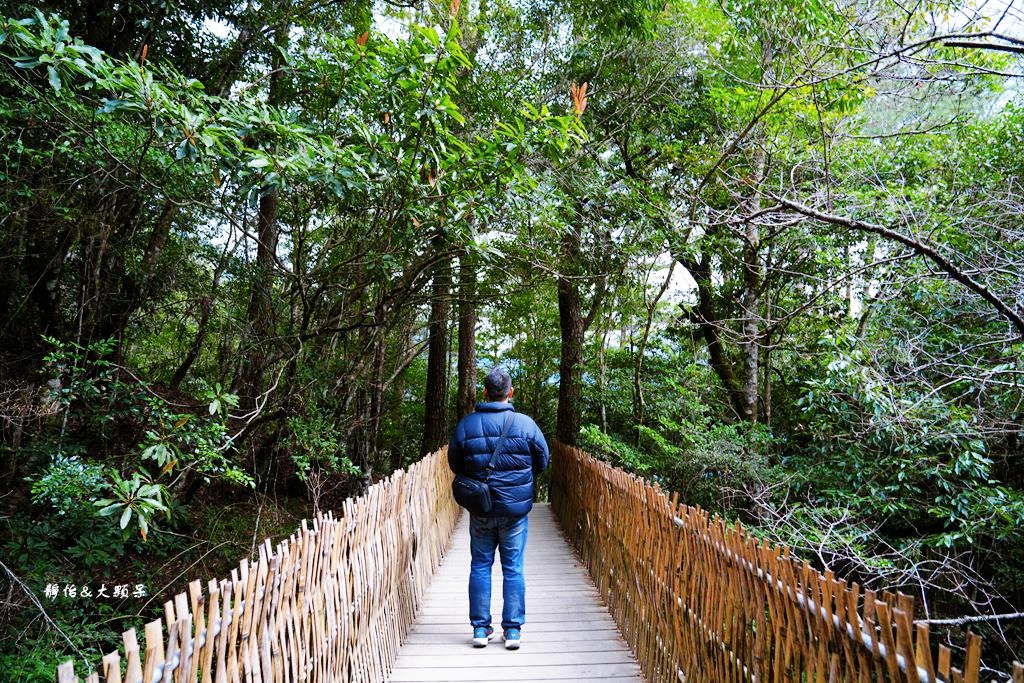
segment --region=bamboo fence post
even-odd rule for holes
[[[124,683],[143,683],[143,673],[140,658],[140,652],[137,640],[136,630],[132,629],[123,633],[122,636],[126,661],[126,667],[124,679]]]
[[[204,638],[204,643],[201,653],[201,683],[213,683],[214,632],[218,622],[219,604],[219,589],[216,580],[208,580],[207,585],[206,608],[207,612],[205,621]]]
[[[145,683],[149,683],[154,680],[156,673],[157,667],[162,666],[164,659],[162,628],[160,620],[156,620],[146,624],[145,629],[146,650],[144,666],[143,679]]]
[[[202,658],[201,639],[206,637],[205,612],[205,599],[202,593],[202,584],[198,579],[188,583],[190,609],[193,619],[193,630],[194,636],[187,681],[193,683],[197,680],[197,676]]]
[[[185,617],[179,620],[180,626],[180,660],[175,671],[174,683],[194,683],[194,678],[189,678],[192,668],[192,663],[194,656],[194,643],[191,633],[193,629],[193,615],[187,612]]]
[[[79,683],[79,679],[75,673],[73,661],[70,660],[59,665],[57,669],[57,679],[58,683]]]
[[[969,631],[968,634],[966,660],[964,669],[965,679],[966,683],[979,683],[981,642],[981,636]]]

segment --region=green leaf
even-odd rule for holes
[[[159,464],[163,464],[170,458],[170,452],[168,448],[165,444],[159,443],[150,446],[145,449],[142,454],[143,458],[155,460]]]
[[[60,77],[57,73],[57,70],[50,66],[46,66],[46,72],[49,77],[50,83],[50,87],[52,87],[54,92],[60,92]]]
[[[177,147],[175,153],[175,160],[182,160],[188,156],[191,148],[189,141],[185,138]]]
[[[131,516],[132,509],[130,507],[126,507],[120,519],[119,525],[122,530],[126,528],[130,520]]]
[[[111,503],[99,510],[98,515],[101,516],[109,516],[113,514],[123,506],[119,503]]]
[[[435,47],[440,44],[440,38],[438,32],[432,27],[426,26],[428,27],[419,27],[417,32],[428,40]]]
[[[123,100],[115,99],[106,99],[100,109],[100,113],[108,114],[113,112],[118,109],[129,108],[138,108],[137,106]]]
[[[142,497],[148,498],[159,494],[159,486],[154,484],[148,484],[143,486],[139,488],[138,495]]]

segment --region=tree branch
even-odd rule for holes
[[[1016,330],[1020,337],[1024,338],[1024,313],[1001,299],[984,285],[959,268],[936,249],[922,242],[889,228],[846,217],[825,213],[811,207],[783,198],[775,197],[780,206],[822,222],[879,235],[903,245],[931,261],[950,277],[981,297],[1006,318]]]
[[[913,624],[942,625],[957,626],[972,623],[1018,619],[1024,618],[1024,612],[1017,612],[1004,614],[968,616],[964,617],[944,619],[929,619],[915,620]]]
[[[947,47],[953,47],[971,49],[978,49],[1002,51],[1021,55],[1024,54],[1024,46],[1003,45],[994,43],[970,41],[948,41],[943,44]]]

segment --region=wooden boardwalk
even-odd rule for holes
[[[399,653],[390,681],[424,683],[447,681],[497,682],[502,681],[643,681],[641,671],[583,567],[561,535],[548,504],[536,505],[530,515],[526,558],[527,614],[522,634],[522,647],[517,651],[505,651],[500,635],[502,573],[496,556],[493,572],[491,610],[497,635],[487,648],[477,649],[472,646],[468,614],[469,535],[468,516],[465,512],[455,531],[452,546],[431,582],[418,618]]]

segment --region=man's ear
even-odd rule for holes
[[[513,397],[514,392],[514,388],[510,386],[507,397],[508,401],[509,400]]]

